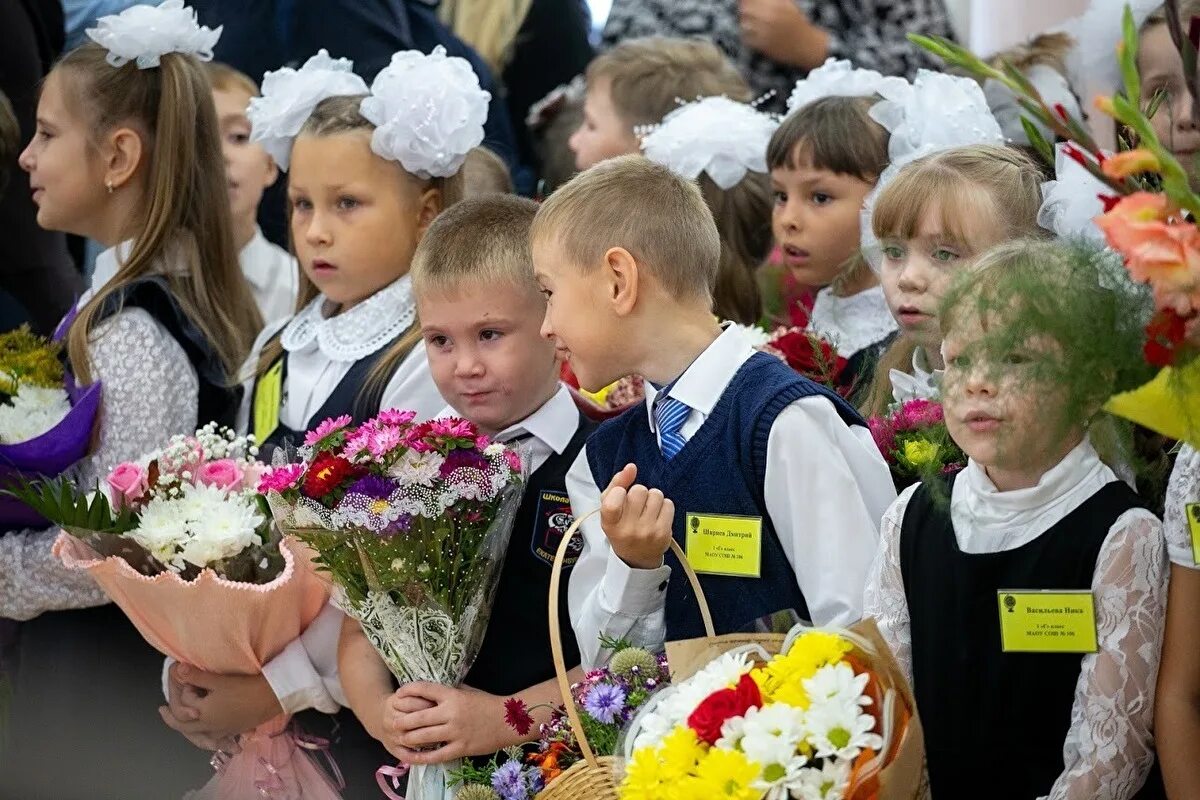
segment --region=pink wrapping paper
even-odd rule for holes
[[[176,660],[212,673],[253,675],[307,628],[329,600],[328,584],[316,574],[306,547],[287,538],[280,546],[286,564],[278,577],[268,584],[256,585],[227,581],[207,569],[189,583],[170,571],[151,577],[140,574],[119,557],[102,558],[91,546],[64,531],[53,544],[53,552],[69,569],[86,570],[154,648]],[[281,716],[240,738],[241,752],[231,757],[212,780],[194,797],[224,800],[341,800],[337,790],[287,728],[288,717]]]

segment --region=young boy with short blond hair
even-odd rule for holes
[[[582,513],[600,505],[600,519],[584,525],[586,545],[569,583],[569,609],[585,667],[601,663],[600,635],[654,647],[666,640],[701,636],[700,616],[687,581],[670,577],[677,562],[667,545],[675,537],[698,571],[719,633],[734,632],[773,612],[790,609],[818,625],[851,624],[860,618],[862,595],[882,515],[895,496],[887,466],[858,414],[834,393],[796,374],[777,358],[755,352],[737,328],[722,329],[711,312],[711,296],[721,249],[714,222],[697,185],[640,156],[622,156],[595,166],[558,190],[539,210],[531,232],[535,274],[549,302],[542,331],[569,361],[583,388],[594,391],[627,374],[640,374],[647,380],[645,404],[601,425],[569,472],[567,484],[573,508]]]
[[[639,138],[635,131],[638,126],[656,124],[683,101],[690,101],[700,97],[722,95],[741,101],[750,101],[750,88],[736,68],[714,44],[698,39],[680,39],[655,36],[625,41],[593,60],[586,71],[587,88],[584,103],[582,123],[569,140],[579,170],[584,170],[607,158],[640,152]]]
[[[235,239],[241,266],[266,325],[295,314],[299,281],[298,264],[289,252],[267,241],[257,224],[258,208],[265,190],[277,181],[279,171],[273,160],[260,145],[250,141],[251,126],[245,111],[251,99],[259,95],[259,88],[251,78],[226,64],[211,62],[205,65],[213,92],[226,171]]]
[[[395,690],[392,678],[356,622],[346,619],[338,659],[346,698],[368,731],[405,763],[430,764],[463,757],[488,755],[524,739],[504,724],[504,699],[519,695],[529,706],[561,704],[551,657],[546,615],[551,563],[573,514],[566,491],[566,474],[594,426],[579,414],[567,389],[558,383],[559,366],[554,346],[538,334],[546,305],[533,278],[528,239],[537,204],[514,196],[494,195],[465,199],[440,215],[421,240],[410,271],[433,379],[450,406],[441,415],[466,417],[492,438],[519,448],[531,471],[509,543],[486,634],[479,653],[461,688],[414,682]],[[569,629],[562,634],[567,664],[579,664],[579,652]],[[559,600],[561,619],[567,619],[566,594]],[[568,569],[577,560],[577,549],[567,559]]]

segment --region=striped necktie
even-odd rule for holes
[[[664,393],[656,399],[654,414],[659,436],[661,450],[664,457],[668,461],[672,460],[685,445],[686,441],[681,432],[682,427],[689,415],[691,410],[689,406],[681,401]]]

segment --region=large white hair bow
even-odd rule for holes
[[[808,73],[806,77],[797,82],[787,102],[787,108],[789,113],[817,100],[830,96],[861,97],[882,96],[899,97],[909,90],[909,82],[901,77],[885,76],[874,70],[855,68],[850,61],[828,58],[822,66]]]
[[[1105,237],[1093,220],[1105,210],[1099,195],[1112,193],[1111,189],[1095,177],[1083,166],[1067,155],[1065,144],[1059,143],[1056,147],[1055,179],[1042,183],[1043,202],[1040,208],[1037,221],[1041,227],[1064,239],[1082,238],[1101,245],[1105,244]]]
[[[448,57],[444,48],[439,46],[427,55],[415,50],[395,53],[390,64],[378,74],[360,108],[362,115],[376,126],[371,142],[372,150],[380,157],[399,162],[407,172],[422,178],[453,176],[460,169],[469,151],[482,143],[491,95],[480,87],[478,78],[468,62],[460,57]]]
[[[766,149],[778,122],[773,116],[760,112],[751,106],[722,96],[712,96],[688,103],[672,111],[642,139],[642,148],[646,157],[669,168],[683,177],[693,181],[705,172],[720,189],[729,189],[740,183],[748,172],[767,173]]]
[[[328,97],[351,95],[364,95],[369,91],[366,82],[354,72],[352,61],[344,58],[333,59],[323,48],[298,70],[288,67],[266,73],[263,78],[261,96],[251,99],[247,114],[252,126],[251,139],[261,144],[282,170],[288,170],[293,141],[318,104]]]
[[[98,18],[96,27],[86,29],[86,35],[108,51],[107,62],[116,68],[134,60],[140,70],[159,66],[162,56],[171,53],[191,54],[203,62],[213,58],[213,50],[224,27],[213,29],[199,25],[194,10],[184,5],[183,0],[165,0],[159,6],[134,5],[118,14]]]

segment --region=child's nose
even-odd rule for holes
[[[548,313],[544,318],[540,328],[540,335],[545,338],[553,340],[554,338],[554,331]]]
[[[324,244],[328,244],[331,238],[329,228],[325,223],[324,216],[318,212],[314,212],[305,231],[305,239],[311,245],[315,246]]]

